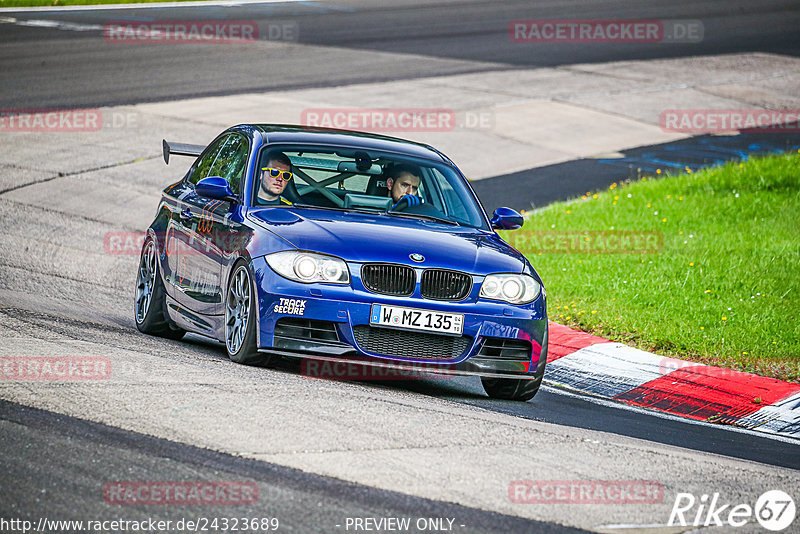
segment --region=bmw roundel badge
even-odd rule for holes
[[[413,261],[419,263],[424,261],[426,259],[421,254],[415,253],[409,254],[409,258]]]

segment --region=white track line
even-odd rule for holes
[[[306,0],[211,0],[207,1],[200,0],[196,1],[176,2],[158,2],[131,4],[78,5],[66,6],[6,7],[0,8],[0,12],[16,12],[20,13],[31,12],[62,12],[108,10],[145,9],[183,7],[234,7],[242,5],[263,4],[295,3],[302,2],[307,3]],[[340,9],[333,6],[325,6],[334,9]]]
[[[49,20],[35,19],[22,20],[11,17],[0,17],[0,24],[14,24],[20,26],[48,28],[70,31],[96,31],[104,29],[102,25],[94,24],[84,24]]]

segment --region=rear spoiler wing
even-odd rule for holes
[[[170,154],[185,156],[191,156],[198,157],[206,147],[202,145],[198,145],[181,143],[169,142],[163,138],[162,143],[163,157],[166,164],[169,164],[169,160]]]

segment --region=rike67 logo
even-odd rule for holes
[[[711,495],[703,494],[699,499],[689,493],[678,493],[669,518],[668,526],[724,526],[741,527],[752,521],[753,517],[763,528],[772,531],[782,531],[793,523],[796,513],[796,507],[792,497],[782,490],[769,490],[757,498],[754,507],[747,503],[733,504],[722,501],[718,492]]]

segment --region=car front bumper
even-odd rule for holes
[[[394,297],[370,292],[365,289],[358,276],[358,266],[351,265],[351,285],[307,284],[291,281],[276,274],[262,257],[253,260],[254,279],[258,292],[258,345],[260,350],[267,353],[298,356],[340,364],[360,364],[386,369],[410,369],[430,373],[537,379],[543,375],[546,361],[548,332],[544,291],[533,303],[521,306],[476,298],[482,277],[475,277],[473,292],[462,302],[446,302],[421,298],[418,292],[409,297]],[[372,304],[379,304],[464,314],[463,337],[393,329],[369,326]],[[389,346],[404,345],[403,355],[387,353],[394,349],[382,350],[376,347],[372,334],[377,334],[390,340]],[[418,353],[408,347],[421,347]],[[382,338],[381,348],[388,344]],[[443,347],[441,356],[437,351]]]

